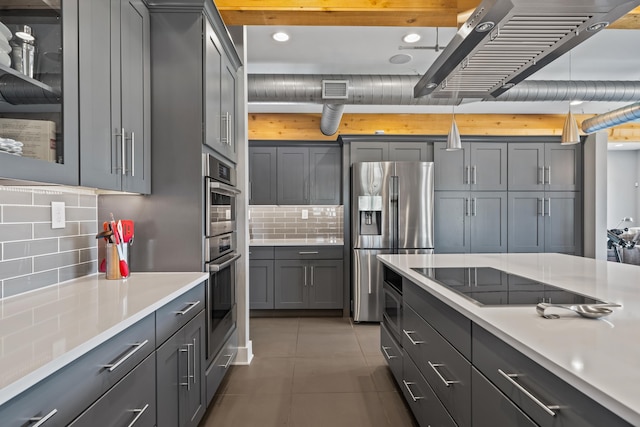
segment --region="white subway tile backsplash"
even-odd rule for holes
[[[343,238],[343,206],[270,206],[254,205],[249,207],[249,223],[250,237],[254,239],[316,238],[320,237],[325,238],[331,237]],[[302,219],[302,210],[307,210],[309,219]]]
[[[0,299],[97,272],[97,241],[94,236],[98,232],[97,213],[97,196],[94,191],[75,187],[14,187],[0,186]],[[65,202],[66,228],[51,229],[51,205],[53,201]]]

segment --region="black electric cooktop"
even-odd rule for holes
[[[490,267],[435,267],[433,268],[411,268],[415,271],[443,286],[455,291],[478,305],[496,306],[501,305],[528,305],[543,302],[555,304],[591,304],[604,302],[595,298],[580,294],[545,283]]]

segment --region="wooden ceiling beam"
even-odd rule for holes
[[[480,4],[480,0],[351,0],[347,2],[343,0],[215,0],[216,6],[227,26],[246,25],[308,25],[331,26],[376,26],[457,27],[463,22],[471,11]],[[608,28],[625,29],[640,29],[640,6],[614,23]]]
[[[385,134],[406,135],[447,135],[451,124],[451,115],[447,114],[344,114],[338,131],[334,136],[324,136],[320,130],[321,114],[265,113],[249,113],[248,118],[248,139],[271,140],[336,140],[339,134],[367,134],[372,135],[379,130],[383,130]],[[456,122],[462,135],[507,136],[525,135],[532,136],[560,136],[566,115],[522,114],[518,115],[500,114],[456,114]],[[628,123],[607,129],[610,142],[640,141],[640,123]],[[578,123],[593,116],[575,114]]]

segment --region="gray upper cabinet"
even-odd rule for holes
[[[509,159],[508,184],[509,190],[522,191],[579,191],[581,186],[581,144],[564,146],[558,143],[510,143],[509,148]]]
[[[447,151],[445,142],[434,142],[435,190],[447,190],[458,191],[462,190],[489,191],[507,190],[507,143],[493,143],[463,142],[461,150]]]
[[[250,195],[249,204],[254,205],[275,205],[278,203],[277,196],[277,147],[259,147],[253,146],[249,148],[249,169]]]
[[[350,143],[351,163],[362,162],[397,161],[433,161],[432,153],[427,142],[408,142],[396,141],[392,142],[370,141],[354,141]]]
[[[434,240],[436,253],[488,253],[507,252],[507,192],[464,192],[436,191],[435,195],[434,220],[435,235]]]
[[[298,147],[278,147],[277,154],[278,169],[277,180],[277,197],[279,205],[297,205],[309,203],[309,149]]]
[[[339,205],[341,201],[340,181],[341,173],[341,150],[337,147],[311,147],[309,150],[310,171],[309,186],[309,204],[316,205]]]
[[[236,123],[236,78],[237,70],[227,58],[212,25],[205,19],[205,39],[204,43],[205,69],[205,79],[203,83],[206,92],[205,105],[205,145],[231,160],[236,161],[235,127]]]
[[[3,101],[0,105],[0,137],[13,139],[24,143],[21,155],[5,155],[0,152],[0,177],[5,178],[71,185],[79,185],[78,102],[79,98],[78,83],[79,46],[78,31],[78,6],[84,6],[83,2],[76,0],[63,0],[52,3],[46,0],[37,0],[28,3],[18,2],[4,6],[2,22],[13,29],[18,25],[30,25],[37,39],[35,57],[36,69],[32,78],[22,74],[7,65],[0,65],[0,72],[3,82],[0,92]],[[60,59],[52,60],[48,54],[61,52]],[[104,54],[104,52],[95,52],[95,56]],[[22,133],[25,128],[28,134]]]
[[[581,204],[580,193],[576,192],[509,192],[508,205],[508,252],[554,252],[581,255]]]
[[[149,194],[151,190],[150,115],[150,25],[149,11],[141,0],[100,0],[88,2],[79,2],[80,72],[80,139],[82,143],[80,153],[80,184],[84,186]]]

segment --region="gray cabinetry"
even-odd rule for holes
[[[343,305],[343,270],[342,247],[275,247],[274,299],[275,309],[341,309]]]
[[[279,205],[296,205],[309,204],[309,180],[310,176],[309,153],[309,149],[300,147],[277,147],[277,199]]]
[[[250,146],[249,149],[249,173],[250,189],[249,204],[254,205],[274,205],[278,204],[277,193],[277,147]]]
[[[205,315],[201,309],[200,313],[174,334],[156,351],[157,365],[157,399],[158,413],[157,426],[197,426],[203,415],[206,408],[206,394],[203,364],[205,358],[204,341]]]
[[[249,291],[250,309],[274,309],[274,247],[251,247],[249,257]]]
[[[434,179],[435,190],[450,190],[454,191],[465,190],[490,191],[507,190],[507,143],[497,143],[463,142],[461,150],[446,151],[446,142],[434,142],[434,166],[435,170]]]
[[[0,105],[0,118],[5,122],[0,132],[0,137],[13,139],[24,143],[21,156],[0,154],[0,177],[69,185],[79,185],[78,98],[78,24],[78,0],[63,0],[54,2],[39,0],[31,2],[3,3],[2,22],[12,29],[19,25],[30,25],[36,38],[35,62],[36,66],[33,78],[24,75],[7,65],[0,65],[0,72],[3,82],[0,92],[3,101]],[[31,135],[23,135],[22,130],[26,127]],[[49,54],[56,56],[57,60],[51,60]]]
[[[434,240],[436,253],[507,252],[507,192],[471,192],[435,191],[434,222],[435,235]]]
[[[581,186],[581,144],[564,146],[558,143],[511,143],[508,148],[509,154],[508,187],[510,191],[579,191]]]
[[[399,141],[388,142],[376,141],[353,141],[350,145],[351,163],[362,162],[401,161],[432,161],[433,157],[428,142],[424,141],[419,142]]]
[[[576,192],[509,192],[508,199],[508,252],[555,252],[581,255],[581,202],[580,193]]]
[[[150,355],[75,420],[70,426],[75,427],[93,427],[97,426],[112,427],[122,426],[151,427],[156,426],[156,393],[155,380],[156,364],[155,355]]]
[[[207,369],[205,374],[206,388],[206,399],[207,405],[211,402],[229,368],[238,354],[237,331],[234,331],[223,346]]]
[[[82,143],[80,153],[80,184],[85,186],[150,194],[151,171],[150,136],[150,25],[149,12],[142,0],[100,0],[88,2],[79,2],[80,42],[80,139]]]

